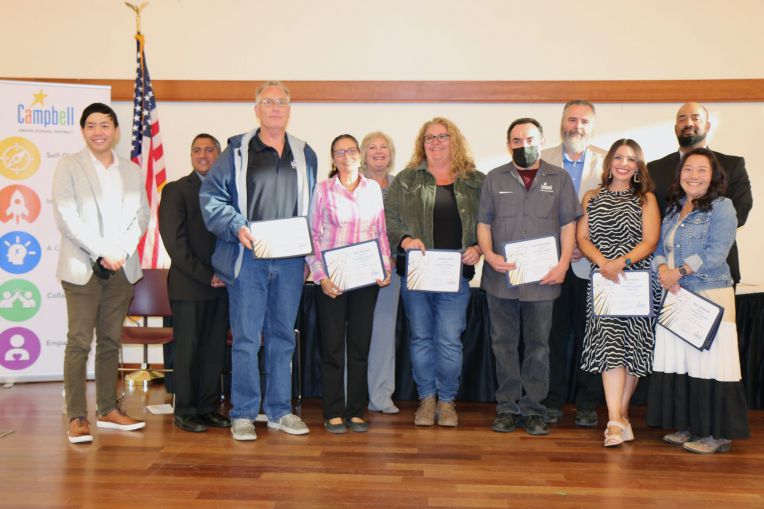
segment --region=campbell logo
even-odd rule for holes
[[[38,93],[32,94],[34,100],[28,105],[21,103],[17,105],[17,123],[24,125],[31,125],[47,127],[50,126],[74,126],[76,122],[75,113],[75,109],[72,105],[61,108],[45,105],[45,100],[48,96],[41,88]]]

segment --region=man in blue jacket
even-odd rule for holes
[[[233,335],[232,366],[232,433],[235,440],[256,440],[254,421],[259,412],[261,400],[260,375],[258,367],[258,353],[262,340],[264,348],[266,377],[263,410],[268,419],[268,427],[297,435],[307,434],[310,430],[299,417],[291,413],[291,362],[294,350],[294,327],[304,281],[304,257],[273,259],[255,259],[251,252],[254,239],[249,228],[251,221],[274,220],[307,215],[317,173],[317,155],[307,143],[286,133],[290,112],[289,90],[279,81],[267,81],[256,90],[255,112],[260,124],[259,128],[231,138],[202,185],[200,195],[202,214],[207,228],[218,237],[212,263],[215,271],[229,288],[230,322]]]

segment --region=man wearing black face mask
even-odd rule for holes
[[[666,196],[680,161],[681,155],[693,149],[707,147],[707,135],[711,125],[709,121],[707,109],[699,103],[689,102],[681,106],[676,115],[675,131],[679,145],[679,150],[648,164],[648,171],[656,187],[654,192],[657,199],[662,217],[665,213]],[[751,186],[743,157],[728,155],[713,151],[716,157],[726,173],[727,181],[726,197],[732,201],[737,214],[738,228],[745,223],[752,204]],[[735,284],[740,282],[740,273],[737,247],[734,243],[728,255],[727,260]]]
[[[491,325],[492,348],[495,356],[498,387],[496,394],[497,414],[491,429],[498,432],[512,432],[519,423],[532,435],[546,435],[550,431],[546,423],[547,411],[542,402],[547,395],[549,384],[549,368],[548,343],[554,299],[558,297],[573,253],[576,221],[582,212],[571,178],[565,170],[541,160],[539,154],[543,141],[543,130],[536,119],[522,118],[511,123],[507,135],[513,161],[489,172],[482,187],[477,227],[478,241],[485,258],[481,285],[487,294]],[[506,273],[517,266],[513,263],[506,262],[502,247],[508,242],[533,239],[548,236],[555,237],[559,250],[559,261],[539,281],[510,287]],[[521,323],[524,342],[524,361],[520,366],[518,352]]]

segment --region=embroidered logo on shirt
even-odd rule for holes
[[[543,182],[540,187],[540,191],[542,192],[546,192],[551,193],[555,191],[553,191],[553,187],[552,185],[547,183],[548,182]]]
[[[296,170],[297,168],[297,166],[295,160],[292,160],[291,163],[291,168]]]

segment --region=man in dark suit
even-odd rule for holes
[[[683,105],[677,112],[675,130],[679,145],[679,150],[648,164],[649,173],[656,186],[655,194],[663,217],[665,211],[667,194],[682,155],[690,150],[707,146],[707,134],[711,126],[706,108],[698,103],[690,102]],[[726,197],[730,198],[737,213],[738,227],[744,225],[753,202],[749,178],[745,166],[744,158],[738,156],[728,155],[713,151],[720,164],[725,171],[727,179],[727,188]],[[727,259],[734,282],[739,284],[740,274],[737,247],[734,243]]]
[[[165,186],[159,209],[159,227],[165,247],[171,259],[168,282],[173,319],[174,339],[174,357],[175,425],[185,431],[202,432],[211,427],[230,428],[230,420],[217,413],[221,372],[223,368],[228,324],[228,305],[225,284],[215,275],[211,265],[211,258],[215,245],[215,236],[206,229],[201,214],[199,196],[200,185],[220,153],[219,141],[209,134],[199,134],[193,140],[191,148],[192,173]]]

